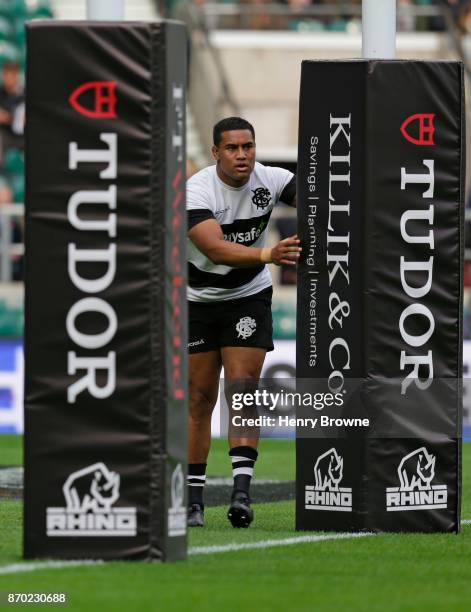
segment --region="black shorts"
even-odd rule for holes
[[[265,348],[268,352],[274,349],[273,338],[271,305],[272,297],[272,286],[256,294],[238,299],[209,302],[195,302],[189,301],[189,337],[188,350],[190,354],[215,350],[228,346]]]

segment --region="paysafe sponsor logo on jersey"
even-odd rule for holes
[[[137,532],[136,519],[136,507],[111,507],[119,498],[120,476],[115,472],[110,471],[101,461],[73,473],[68,477],[63,487],[63,491],[67,507],[47,507],[47,536],[52,537],[64,536],[85,537],[95,537],[113,536],[128,537],[135,536]]]
[[[236,330],[238,333],[238,338],[247,339],[252,336],[256,329],[256,322],[252,317],[246,316],[247,317],[242,317],[236,325]]]
[[[171,479],[171,505],[168,511],[168,536],[171,537],[186,535],[187,523],[187,511],[184,502],[184,478],[181,464],[179,463],[174,470]]]
[[[267,220],[262,220],[258,225],[252,226],[249,230],[245,231],[231,232],[224,234],[224,239],[235,243],[246,244],[244,243],[251,244],[257,240],[265,229],[267,225]]]
[[[339,486],[343,476],[343,458],[340,456],[335,448],[331,448],[319,457],[314,465],[315,486],[309,485],[305,485],[305,508],[308,510],[324,510],[350,512],[352,511],[352,488]]]
[[[447,486],[442,484],[431,484],[435,477],[435,468],[436,458],[424,446],[404,456],[398,467],[399,487],[387,487],[386,492],[386,505],[387,511],[403,511],[414,510],[447,509]]]

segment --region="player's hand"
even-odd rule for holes
[[[12,122],[12,117],[10,113],[5,110],[1,108],[0,109],[0,124],[4,125],[8,125]]]
[[[296,265],[301,253],[302,249],[299,245],[300,241],[297,235],[294,235],[280,241],[276,246],[271,249],[271,262],[277,265]]]

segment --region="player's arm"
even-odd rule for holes
[[[263,263],[267,263],[295,265],[299,257],[301,250],[299,246],[299,240],[296,235],[292,236],[281,241],[272,248],[265,248],[249,247],[225,240],[222,230],[218,222],[214,218],[205,220],[195,225],[188,231],[188,235],[197,248],[207,256],[214,264],[235,267],[254,267]]]
[[[296,191],[296,175],[293,175],[291,179],[283,189],[279,197],[279,201],[295,208],[297,204]]]

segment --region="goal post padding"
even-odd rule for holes
[[[187,40],[184,25],[172,22],[31,22],[27,28],[26,228],[25,391],[25,506],[24,557],[174,560],[186,558],[187,375],[185,161],[185,103]]]
[[[301,83],[298,170],[298,229],[304,250],[298,274],[297,378],[318,381],[325,390],[344,394],[345,404],[334,416],[369,420],[367,427],[332,424],[310,438],[297,431],[297,528],[342,531],[458,531],[460,511],[462,387],[462,325],[464,189],[464,100],[463,67],[460,62],[436,61],[303,61]],[[328,416],[334,412],[326,407],[322,414]]]

